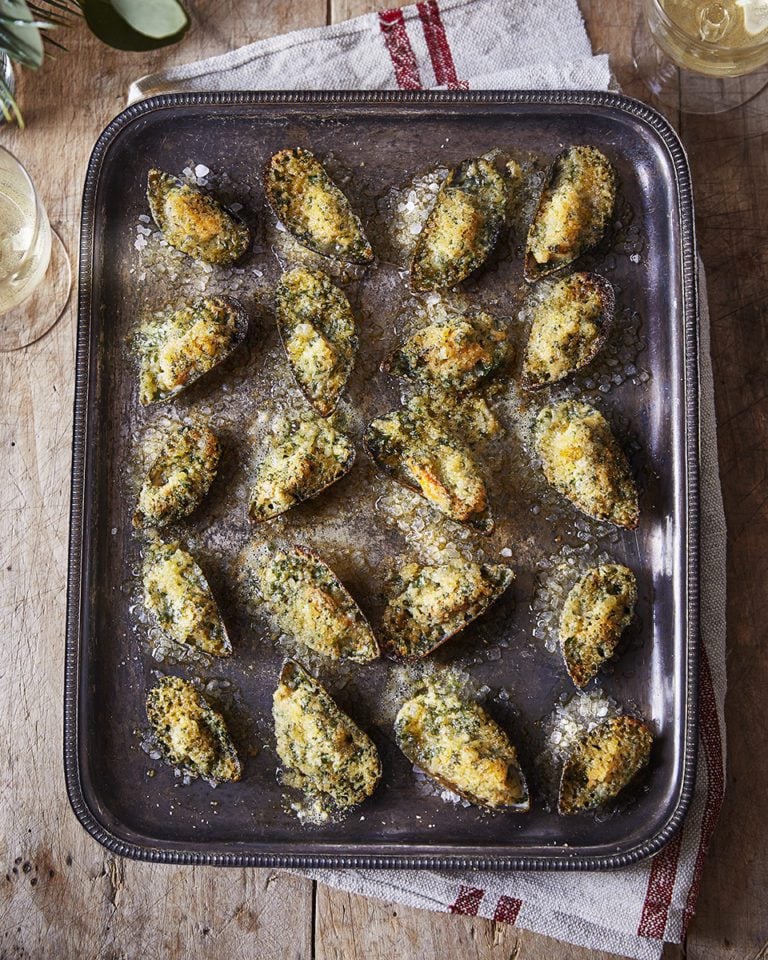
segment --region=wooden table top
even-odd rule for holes
[[[599,960],[604,956],[498,923],[417,911],[345,894],[274,870],[173,867],[121,860],[109,854],[83,831],[68,808],[62,770],[62,696],[71,431],[76,314],[74,295],[65,316],[48,336],[26,350],[0,356],[0,442],[6,453],[0,463],[1,633],[9,662],[0,671],[2,801],[0,820],[0,958],[231,958],[345,960],[412,958]],[[768,90],[744,107],[713,119],[669,114],[690,153],[696,196],[698,237],[708,276],[722,476],[729,532],[729,667],[727,796],[705,874],[698,912],[689,934],[686,953],[668,946],[665,956],[704,960],[764,958],[768,949],[768,861],[765,822],[768,817],[768,767],[754,742],[764,741],[768,656],[764,625],[768,619],[768,486],[768,201]],[[19,88],[29,128],[23,132],[0,127],[0,141],[20,157],[38,184],[52,221],[73,255],[76,251],[82,183],[89,151],[106,122],[123,108],[129,81],[165,65],[190,61],[280,32],[342,20],[377,7],[366,0],[270,0],[189,0],[193,26],[182,45],[152,54],[118,54],[96,42],[82,24],[67,31],[68,54],[59,54],[36,75],[24,71]],[[629,50],[639,1],[580,0],[596,51],[608,53],[625,91],[642,99],[645,91],[632,72]]]

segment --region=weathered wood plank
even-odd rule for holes
[[[111,857],[80,828],[67,805],[62,772],[61,705],[75,315],[74,295],[66,315],[44,340],[22,352],[0,356],[0,431],[2,500],[0,506],[0,619],[6,644],[0,680],[0,777],[5,802],[0,805],[0,957],[5,958],[175,958],[310,958],[312,935],[312,883],[269,871],[178,868],[130,862]],[[130,81],[165,64],[193,60],[272,33],[325,22],[326,1],[272,3],[255,17],[249,0],[231,0],[225,5],[208,0],[190,5],[194,25],[182,46],[148,55],[118,54],[99,44],[80,23],[66,32],[69,53],[60,53],[37,74],[22,73],[19,88],[29,129],[21,133],[3,127],[2,140],[28,167],[71,254],[75,257],[82,183],[88,155],[99,132],[123,106]]]
[[[316,915],[316,960],[405,960],[412,957],[421,960],[516,960],[609,960],[614,954],[584,949],[516,928],[507,924],[482,919],[417,910],[400,905],[329,890],[319,884]],[[675,948],[667,947],[663,960],[677,960],[681,953]]]
[[[728,644],[729,691],[726,708],[728,735],[728,776],[725,803],[704,876],[697,917],[687,944],[690,960],[729,960],[735,956],[764,957],[768,948],[768,912],[764,903],[768,882],[768,841],[765,824],[768,808],[768,765],[757,761],[750,731],[763,727],[768,685],[768,656],[763,635],[768,609],[765,587],[767,570],[765,545],[768,540],[768,499],[766,495],[768,428],[768,394],[765,362],[768,350],[768,90],[742,108],[717,117],[682,117],[681,129],[691,162],[696,195],[698,240],[708,279],[719,437],[720,465],[728,528]]]
[[[367,0],[331,0],[330,7],[330,12],[331,22],[336,23],[357,16],[372,12],[382,8],[381,4],[372,3]],[[386,4],[387,7],[397,7],[407,5],[403,2],[399,2],[394,2]]]
[[[210,957],[309,958],[312,953],[311,884],[279,873],[162,867],[114,860],[86,836],[68,810],[61,771],[61,688],[75,300],[65,318],[43,341],[22,353],[0,357],[0,443],[4,450],[0,515],[0,618],[6,643],[5,665],[0,677],[0,776],[6,801],[0,808],[0,957]],[[759,956],[768,940],[764,895],[768,882],[765,824],[768,771],[754,761],[750,738],[739,732],[760,730],[768,668],[761,632],[765,617],[767,507],[764,489],[768,420],[766,393],[766,333],[768,106],[765,95],[745,108],[719,118],[679,118],[696,181],[699,235],[710,284],[722,471],[730,530],[729,615],[730,624],[729,795],[704,878],[699,912],[689,936],[687,954],[695,960]],[[326,0],[292,4],[285,0],[255,7],[249,0],[189,3],[195,26],[181,47],[146,55],[118,55],[93,41],[81,25],[68,34],[69,54],[60,54],[37,75],[24,74],[20,86],[29,128],[25,135],[2,129],[3,143],[19,154],[38,182],[54,223],[74,253],[83,173],[89,149],[105,122],[122,107],[129,80],[167,64],[208,56],[269,34],[325,22]],[[513,957],[583,960],[598,955],[490,922],[414,911],[319,888],[317,898],[316,957]],[[610,51],[614,69],[627,93],[645,95],[631,68],[630,37],[639,3],[617,5],[601,0],[580,0],[596,49]],[[376,8],[366,0],[333,0],[331,13],[336,21]]]

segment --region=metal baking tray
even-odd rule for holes
[[[694,224],[689,170],[679,139],[661,116],[642,104],[610,93],[564,92],[449,93],[250,93],[166,95],[127,108],[101,134],[89,163],[83,201],[73,458],[65,685],[65,765],[68,794],[80,822],[101,844],[122,855],[164,862],[234,865],[512,869],[598,869],[632,863],[660,849],[678,829],[690,799],[695,771],[698,620],[698,387]],[[429,511],[396,520],[405,498],[369,464],[359,444],[362,421],[397,404],[399,387],[378,372],[378,364],[396,340],[411,301],[404,281],[378,239],[392,193],[419,173],[497,148],[549,161],[567,143],[594,143],[612,158],[621,180],[619,227],[582,265],[604,272],[618,288],[617,340],[602,359],[563,388],[601,406],[629,447],[642,492],[639,530],[615,533],[578,518],[547,489],[512,430],[493,448],[490,489],[499,528],[491,538],[464,537],[446,520],[442,528],[463,550],[511,563],[518,576],[511,595],[487,617],[437,654],[437,662],[459,668],[517,742],[534,790],[531,813],[490,815],[444,799],[418,779],[395,745],[386,713],[390,667],[380,663],[351,670],[312,660],[313,669],[380,746],[386,776],[372,799],[341,821],[305,826],[286,808],[269,731],[271,695],[285,651],[260,619],[242,609],[235,586],[235,556],[252,536],[309,544],[329,560],[376,623],[383,575],[396,556],[420,550],[419,525],[439,523]],[[272,151],[298,143],[329,159],[370,226],[383,266],[347,284],[360,318],[362,348],[344,407],[359,454],[353,475],[320,499],[290,513],[270,531],[249,527],[242,500],[254,438],[238,410],[253,418],[282,398],[301,406],[280,359],[269,300],[286,255],[264,206],[260,172]],[[587,550],[608,553],[638,571],[639,611],[623,655],[598,683],[607,696],[652,720],[657,737],[645,786],[609,816],[564,818],[553,812],[536,774],[544,723],[558,701],[574,692],[558,656],[541,638],[541,591],[551,559]],[[210,413],[224,440],[224,463],[207,508],[171,532],[193,547],[221,600],[236,650],[229,662],[159,663],[152,656],[148,630],[136,611],[136,575],[141,553],[130,522],[141,441],[165,416],[186,416],[199,408]],[[250,338],[229,363],[169,407],[140,410],[126,338],[141,311],[162,305],[181,274],[187,291],[232,284],[254,317]],[[204,276],[183,257],[168,274],[146,268],[145,174],[151,165],[179,173],[191,163],[209,167],[256,222],[257,244],[239,274]],[[212,788],[203,782],[186,783],[142,751],[145,691],[157,671],[213,680],[251,730],[243,782]],[[521,236],[511,236],[487,269],[463,287],[469,299],[510,318],[520,350]]]

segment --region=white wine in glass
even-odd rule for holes
[[[768,82],[768,0],[644,0],[643,13],[632,40],[635,65],[653,93],[665,104],[692,113],[715,113],[730,109],[749,100],[764,88]]]
[[[0,146],[0,350],[5,351],[20,348],[40,338],[59,318],[68,300],[71,277],[68,257],[59,238],[51,229],[47,214],[25,169],[12,154]]]

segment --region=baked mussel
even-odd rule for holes
[[[327,417],[333,412],[351,374],[358,342],[354,317],[347,296],[323,272],[297,268],[285,274],[278,285],[276,295],[276,317],[278,329],[292,374],[301,391],[320,416]]]
[[[437,322],[430,323],[413,333],[393,353],[383,365],[384,370],[397,376],[413,380],[426,386],[448,391],[464,392],[472,389],[497,371],[506,358],[509,344],[507,325],[482,310],[464,315],[449,316]]]
[[[229,656],[232,651],[231,643],[214,596],[203,572],[193,557],[176,542],[167,543],[156,540],[149,544],[145,553],[142,572],[145,606],[154,616],[162,632],[176,643],[189,645],[214,656]]]
[[[375,743],[338,706],[321,684],[293,659],[284,663],[273,699],[273,715],[278,756],[283,764],[283,782],[310,795],[327,797],[341,810],[358,805],[373,793],[381,777],[382,767]]]
[[[605,521],[629,529],[636,529],[639,519],[638,492],[625,455],[601,412],[589,404],[573,400],[566,400],[544,407],[538,414],[534,427],[534,442],[536,453],[542,462],[544,474],[549,483],[583,513],[599,521]]]
[[[558,799],[558,811],[562,814],[577,814],[600,808],[613,799],[631,782],[649,761],[653,738],[651,730],[647,723],[629,715],[619,715],[607,719],[580,737],[563,766]]]
[[[571,146],[557,156],[546,179],[527,237],[524,270],[525,279],[532,282],[571,263],[601,240],[613,214],[616,195],[616,176],[613,166],[601,151],[591,146]]]
[[[602,664],[613,656],[622,633],[632,620],[637,599],[637,582],[634,573],[623,564],[605,563],[589,569],[570,590],[564,603],[559,626],[559,638],[562,654],[569,674],[576,686],[583,687],[596,675]]]
[[[408,759],[438,784],[458,794],[469,802],[491,810],[507,810],[528,811],[530,807],[528,787],[519,763],[516,750],[504,730],[474,701],[464,700],[452,692],[440,689],[434,684],[428,684],[424,690],[405,702],[400,709],[395,720],[395,733],[398,746]]]
[[[506,565],[488,565],[460,559],[437,565],[406,564],[398,571],[391,588],[392,594],[384,611],[383,626],[388,651],[399,658],[412,659],[425,657],[487,611],[511,585],[514,579],[514,572]]]
[[[241,304],[232,298],[213,297],[201,299],[178,309],[162,311],[152,316],[138,328],[134,340],[140,363],[139,378],[139,398],[142,405],[148,405],[168,400],[190,386],[226,359],[245,338],[248,328],[248,318]]]
[[[483,265],[495,247],[505,220],[507,197],[506,181],[487,158],[481,157],[466,160],[449,172],[438,193],[433,207],[417,239],[410,265],[411,284],[416,291],[429,291],[453,287]]]
[[[523,361],[522,386],[529,390],[541,388],[555,383],[590,363],[602,348],[613,322],[615,306],[614,288],[608,281],[594,273],[578,272],[559,280],[535,307]]]
[[[161,527],[186,517],[198,507],[207,493],[216,475],[221,451],[218,439],[211,429],[203,425],[175,423],[167,431],[161,447],[141,485],[133,521],[135,527]]]
[[[212,707],[192,683],[178,676],[164,676],[150,690],[146,699],[146,712],[157,744],[165,761],[192,777],[200,777],[213,782],[238,781],[242,774],[242,767],[224,719],[220,712]]]
[[[376,464],[391,478],[422,496],[432,506],[454,521],[466,524],[484,533],[490,533],[494,526],[485,483],[472,456],[434,419],[405,408],[393,411],[370,422],[364,434],[364,443],[367,451]]]
[[[167,173],[157,169],[150,169],[147,181],[147,197],[151,214],[168,244],[195,259],[217,265],[228,265],[240,259],[250,247],[251,235],[247,226],[210,194]]]
[[[281,630],[291,635],[302,644],[332,659],[346,659],[356,662],[367,662],[379,656],[379,648],[369,623],[348,591],[330,567],[316,554],[300,545],[288,550],[272,549],[255,554],[248,570],[261,597]]]
[[[313,416],[284,418],[272,436],[270,445],[258,468],[249,503],[249,517],[256,522],[263,522],[284,513],[301,503],[317,496],[351,470],[356,454],[350,440],[329,422]]]
[[[337,261],[366,265],[373,261],[373,251],[365,235],[361,221],[353,211],[348,199],[331,178],[320,161],[308,150],[298,147],[281,150],[272,156],[267,166],[265,177],[266,196],[276,216],[290,233],[304,246],[321,255]]]

